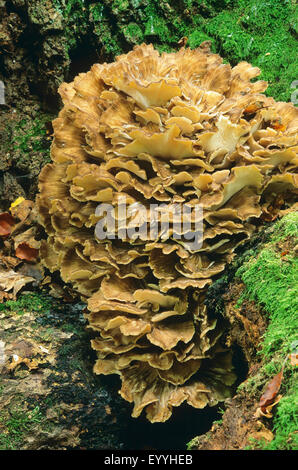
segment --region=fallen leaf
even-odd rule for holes
[[[267,385],[264,392],[261,397],[259,402],[258,407],[256,414],[260,416],[272,417],[271,411],[273,407],[277,404],[281,397],[281,395],[277,396],[280,388],[283,376],[284,365],[280,372],[273,377],[273,378]]]
[[[276,397],[280,388],[283,376],[283,367],[280,372],[274,376],[274,377],[267,385],[263,394],[260,399],[259,406],[262,408],[267,406],[274,402],[274,400]]]
[[[10,235],[13,227],[15,224],[15,220],[12,216],[12,215],[6,212],[0,214],[0,236],[5,236],[5,237]]]
[[[188,37],[185,36],[183,37],[178,41],[178,45],[181,47],[185,47],[188,41]]]
[[[8,355],[25,357],[27,358],[31,358],[35,355],[35,350],[34,346],[30,341],[22,339],[19,339],[8,345],[6,349]]]
[[[261,441],[264,440],[271,442],[272,441],[274,437],[273,433],[269,430],[267,429],[265,429],[263,430],[251,433],[249,436],[249,438]]]
[[[266,408],[264,407],[258,407],[255,414],[255,417],[259,418],[260,417],[272,418],[273,416],[273,414],[271,412],[273,407],[279,402],[282,397],[282,395],[278,395],[275,400],[272,404],[266,406]]]
[[[40,250],[30,247],[25,241],[17,246],[15,253],[18,258],[29,262],[35,262],[37,259]]]
[[[7,256],[4,254],[0,252],[0,261],[2,265],[9,269],[14,268],[19,264],[22,262],[18,259],[14,257],[9,255]]]
[[[37,232],[38,230],[36,226],[32,226],[26,230],[22,230],[18,235],[14,235],[13,239],[14,239],[15,244],[15,248],[20,244],[26,242],[28,246],[32,248],[39,249],[40,245],[40,241],[37,241],[35,237],[37,236]]]
[[[13,299],[13,295],[9,293],[2,291],[0,291],[0,301],[2,304],[3,300],[9,300]]]

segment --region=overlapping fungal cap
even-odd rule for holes
[[[229,396],[235,378],[230,355],[221,345],[223,325],[220,319],[207,314],[204,304],[204,293],[214,278],[221,273],[232,258],[235,248],[255,231],[264,213],[268,217],[293,198],[297,187],[297,141],[298,111],[290,103],[278,103],[262,94],[268,84],[262,81],[250,82],[261,72],[244,61],[233,67],[223,63],[219,56],[210,52],[209,43],[203,43],[197,50],[181,49],[178,53],[160,54],[150,45],[136,46],[132,52],[118,57],[115,63],[94,65],[89,72],[80,74],[69,84],[62,84],[59,91],[65,104],[54,124],[54,139],[51,150],[53,163],[45,166],[40,176],[39,214],[49,238],[40,249],[44,262],[51,271],[59,270],[64,281],[70,282],[88,301],[90,327],[98,334],[91,344],[99,355],[94,369],[97,374],[119,374],[122,381],[121,396],[134,404],[133,416],[138,417],[144,408],[150,421],[165,421],[171,416],[173,406],[178,406],[184,401],[197,408],[215,404]],[[123,196],[132,207],[141,203],[146,209],[145,213],[130,213],[129,226],[136,229],[146,222],[150,204],[187,204],[193,208],[203,206],[203,243],[195,249],[190,249],[185,231],[181,228],[180,239],[174,238],[173,223],[177,214],[172,213],[168,231],[157,231],[154,239],[121,237],[102,239],[96,236],[95,227],[100,218],[97,208],[102,202],[115,206],[114,221],[119,234],[124,222],[118,209]],[[164,216],[158,212],[157,223]]]

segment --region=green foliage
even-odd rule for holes
[[[242,23],[250,32],[263,34],[264,29],[270,30],[271,28],[275,29],[288,22],[289,18],[295,15],[294,1],[288,0],[282,0],[278,1],[274,0],[267,0],[263,1],[255,0],[239,0],[238,4],[242,14],[240,18]]]
[[[242,60],[250,61],[254,66],[260,67],[262,72],[260,78],[268,81],[269,86],[266,94],[285,101],[290,100],[291,90],[291,83],[295,80],[297,67],[296,40],[294,34],[294,25],[297,25],[297,12],[293,2],[286,0],[270,0],[263,2],[256,0],[240,0],[234,3],[234,10],[224,10],[212,19],[206,21],[202,29],[215,39],[217,51],[233,65]]]

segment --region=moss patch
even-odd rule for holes
[[[298,330],[298,260],[294,252],[294,247],[297,241],[294,237],[298,232],[298,212],[289,214],[276,224],[270,242],[261,250],[259,254],[242,265],[236,272],[236,277],[240,277],[245,285],[244,298],[250,299],[261,305],[269,316],[269,324],[263,338],[261,351],[262,365],[257,375],[244,383],[242,387],[247,393],[259,387],[280,370],[287,355],[297,350]],[[283,396],[278,405],[274,415],[272,428],[276,437],[268,444],[264,444],[262,448],[271,449],[298,449],[297,421],[298,411],[298,390],[296,372],[287,360],[281,390]]]
[[[203,2],[184,0],[177,2],[167,2],[163,0],[104,0],[100,2],[77,0],[54,0],[55,7],[64,18],[68,50],[71,56],[80,44],[87,44],[86,38],[88,37],[90,52],[105,59],[113,60],[116,55],[127,51],[135,44],[152,42],[159,51],[177,50],[179,41],[183,36],[188,38],[187,45],[193,48],[198,47],[202,41],[213,40],[213,50],[221,54],[226,61],[234,65],[238,62],[245,60],[262,69],[261,78],[269,81],[268,95],[272,96],[279,100],[290,101],[291,84],[296,78],[297,62],[296,51],[297,13],[295,2],[290,0],[267,0],[263,2],[256,0],[207,0]]]
[[[52,119],[52,116],[48,115],[40,115],[33,120],[29,119],[22,119],[14,126],[14,130],[12,138],[13,149],[19,156],[19,160],[26,160],[26,155],[29,154],[41,152],[43,153],[44,160],[43,164],[50,162],[50,156],[48,135],[49,133],[46,127],[46,123]],[[19,163],[20,168],[21,170],[20,161]]]
[[[37,188],[37,178],[42,168],[45,164],[50,162],[51,126],[52,115],[44,113],[38,113],[35,107],[18,113],[11,112],[9,115],[0,115],[0,200],[3,201],[3,210],[7,209],[11,203],[19,196],[34,199]]]
[[[0,429],[0,450],[18,450],[23,442],[24,434],[32,432],[37,424],[40,424],[45,421],[45,416],[40,411],[39,406],[32,407],[24,409],[24,402],[23,404],[24,397],[20,396],[15,398],[4,411],[1,411],[0,416],[1,421],[4,425],[4,429]]]
[[[223,316],[229,324],[226,335],[223,339],[225,346],[243,351],[248,367],[248,378],[239,385],[232,400],[225,403],[226,409],[221,423],[215,423],[207,434],[198,436],[188,444],[188,449],[213,450],[265,449],[270,450],[292,450],[298,448],[297,435],[298,398],[297,372],[288,355],[297,352],[298,346],[297,289],[298,285],[297,252],[298,212],[290,212],[277,222],[270,224],[259,233],[254,235],[243,247],[239,248],[235,260],[227,269],[224,276],[219,279],[207,290],[206,303],[208,309],[218,315]],[[267,385],[284,365],[284,374],[279,393],[283,396],[273,409],[273,418],[256,417],[259,401]]]
[[[0,311],[7,311],[14,312],[18,314],[22,314],[29,310],[34,312],[38,312],[42,311],[44,315],[48,311],[49,312],[51,305],[52,307],[53,301],[48,297],[44,296],[40,294],[32,293],[26,294],[21,294],[17,300],[13,301],[14,300],[9,300],[4,303],[0,304]]]

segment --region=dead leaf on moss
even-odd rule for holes
[[[260,399],[258,407],[256,414],[256,417],[263,416],[270,418],[272,417],[271,411],[274,406],[278,403],[282,396],[278,394],[281,384],[283,377],[283,373],[284,367],[282,367],[281,371],[277,374],[274,377],[267,385],[263,394]]]
[[[188,37],[185,36],[183,37],[178,41],[178,45],[181,47],[185,47],[185,45],[186,45],[188,41]]]
[[[255,417],[259,418],[260,417],[272,418],[273,417],[272,410],[274,406],[276,406],[282,397],[282,395],[278,395],[273,403],[264,407],[258,407],[256,413],[255,412]]]
[[[286,250],[281,253],[281,257],[282,257],[288,254],[289,252],[289,250]]]

